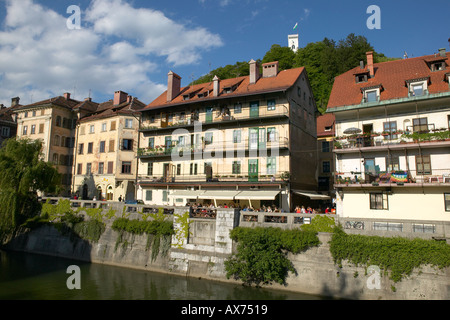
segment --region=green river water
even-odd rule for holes
[[[277,290],[244,287],[238,284],[225,283],[201,279],[184,277],[98,264],[85,263],[66,259],[26,253],[0,251],[0,300],[319,300],[324,298],[310,295]],[[81,289],[69,290],[66,284],[67,280],[73,274],[67,272],[67,268],[72,265],[80,266],[80,279]]]

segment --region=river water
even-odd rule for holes
[[[225,283],[202,279],[184,277],[98,264],[85,263],[66,259],[26,253],[0,251],[0,300],[133,300],[321,300],[321,297],[311,295],[267,289],[244,287],[238,284]],[[80,281],[81,289],[69,290],[66,283],[73,273],[67,273],[67,268],[72,265],[80,266]]]

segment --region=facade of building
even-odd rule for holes
[[[3,142],[12,137],[15,137],[17,132],[17,124],[15,120],[15,116],[13,113],[13,109],[20,107],[19,101],[21,100],[17,97],[12,99],[11,103],[11,107],[7,107],[2,104],[0,106],[0,147],[2,146]]]
[[[325,114],[317,117],[317,139],[318,161],[318,191],[326,193],[332,198],[334,198],[334,173],[335,164],[333,151],[335,131],[335,118],[333,114]]]
[[[62,179],[61,183],[63,188],[62,195],[69,195],[72,177],[73,154],[77,116],[76,108],[80,108],[84,103],[70,98],[70,93],[65,93],[64,96],[60,96],[31,104],[18,107],[14,109],[14,113],[17,118],[17,134],[18,138],[40,139],[43,144],[42,156],[44,161],[53,162],[57,167]]]
[[[330,96],[327,112],[336,115],[336,139],[334,152],[336,157],[336,171],[335,182],[337,206],[337,214],[346,217],[359,217],[383,219],[398,219],[450,221],[450,117],[449,54],[442,48],[437,54],[381,63],[373,63],[373,53],[367,52],[367,64],[353,69],[337,77]]]
[[[146,107],[144,103],[122,91],[116,91],[113,100],[99,104],[93,112],[79,119],[76,129],[75,138],[76,149],[74,156],[72,191],[79,197],[83,199],[114,200],[135,200],[135,187],[137,167],[137,158],[138,134],[140,115],[136,110]]]
[[[168,73],[168,90],[142,110],[140,137],[138,180],[138,198],[149,204],[184,205],[188,202],[209,203],[216,205],[235,205],[259,208],[265,205],[273,205],[287,211],[293,206],[293,190],[312,192],[317,190],[316,167],[316,129],[315,120],[316,108],[305,69],[301,68],[279,71],[277,62],[262,64],[262,75],[259,66],[253,59],[250,63],[250,76],[221,80],[216,77],[209,83],[181,87],[181,77],[172,72]]]

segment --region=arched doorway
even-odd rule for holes
[[[108,186],[107,189],[107,200],[110,201],[114,200],[114,195],[113,188],[112,186]]]
[[[82,194],[82,199],[84,200],[88,200],[88,185],[86,184],[83,185]]]
[[[102,192],[102,188],[99,184],[99,186],[97,186],[97,192],[96,197],[97,195],[97,200],[101,200],[103,199]]]

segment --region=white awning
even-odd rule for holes
[[[175,190],[170,193],[170,196],[177,198],[184,198],[195,199],[205,192],[204,190]]]
[[[203,199],[228,200],[233,200],[235,197],[239,192],[240,191],[220,190],[205,190],[203,194],[199,195],[198,199]]]
[[[234,198],[237,200],[275,200],[276,196],[281,192],[279,191],[273,191],[269,190],[261,191],[263,190],[259,190],[255,191],[242,191]]]
[[[296,191],[294,190],[293,192],[300,195],[308,197],[312,200],[327,200],[331,199],[330,196],[328,196],[312,192]]]

